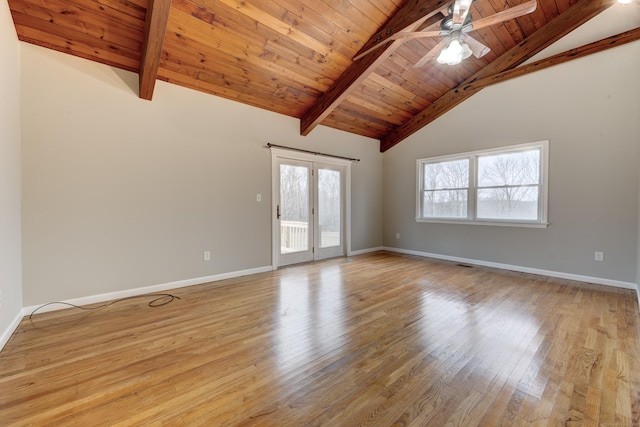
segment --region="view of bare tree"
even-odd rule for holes
[[[528,151],[478,157],[478,203],[477,216],[481,218],[508,218],[531,219],[537,218],[538,187],[540,172],[540,153],[538,149]]]
[[[281,219],[287,221],[294,221],[307,222],[309,219],[309,171],[307,167],[282,164],[280,167],[280,199]]]
[[[341,185],[340,172],[328,169],[318,169],[318,204],[319,216],[318,220],[320,228],[320,246],[324,247],[339,245],[339,235],[341,224]]]
[[[427,217],[461,217],[463,218],[467,216],[467,209],[469,178],[469,159],[458,160],[425,164],[424,167],[424,215]]]

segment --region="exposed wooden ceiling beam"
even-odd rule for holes
[[[171,0],[149,0],[146,14],[144,40],[142,48],[139,77],[139,97],[148,100],[152,99],[154,89],[167,26],[171,4]]]
[[[640,28],[636,28],[577,48],[571,49],[561,53],[515,68],[481,79],[475,81],[464,87],[465,91],[472,88],[482,88],[541,70],[573,60],[603,51],[629,43],[640,40]]]
[[[442,96],[431,105],[404,124],[398,127],[380,141],[380,150],[384,152],[402,141],[476,93],[486,86],[475,86],[471,84],[516,67],[564,36],[614,4],[616,0],[581,0],[566,11],[552,20],[547,25],[530,36],[459,85]]]
[[[361,83],[390,55],[402,44],[405,40],[395,40],[352,63],[342,75],[334,83],[302,117],[300,121],[302,135],[307,135],[319,124]],[[425,25],[429,25],[443,18],[439,11],[448,4],[451,0],[410,0],[388,21],[386,25],[366,42],[358,53],[364,52],[384,40],[401,31],[414,31]]]

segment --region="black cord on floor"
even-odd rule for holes
[[[38,307],[28,316],[30,320],[34,314],[41,309],[47,306],[55,304],[61,304],[84,310],[92,311],[107,307],[119,302],[132,299],[146,297],[156,297],[148,303],[148,307],[159,307],[170,303],[176,299],[181,299],[181,298],[172,294],[164,293],[156,293],[152,294],[146,294],[133,296],[114,300],[96,307],[87,307],[65,302],[52,302],[44,304]]]

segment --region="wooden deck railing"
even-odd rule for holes
[[[281,251],[282,253],[303,251],[308,249],[308,222],[288,221],[281,221],[280,228],[280,235]]]

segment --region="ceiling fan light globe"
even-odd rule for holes
[[[458,40],[454,40],[449,44],[448,49],[449,53],[452,57],[455,56],[461,56],[463,51],[463,48],[461,44]]]
[[[462,58],[458,55],[451,55],[450,53],[446,52],[445,48],[438,57],[437,60],[438,63],[443,64],[451,65],[455,65],[459,64],[462,60]]]
[[[472,51],[467,43],[462,43],[462,50],[460,54],[462,60],[466,59],[470,57],[472,53]]]
[[[441,52],[437,59],[438,63],[451,65],[456,61],[460,54],[462,48],[457,40],[452,40]]]
[[[443,49],[437,59],[437,62],[441,64],[456,65],[460,63],[463,60],[469,57],[473,53],[467,43],[460,43],[460,41],[456,39],[453,39],[448,46]]]

